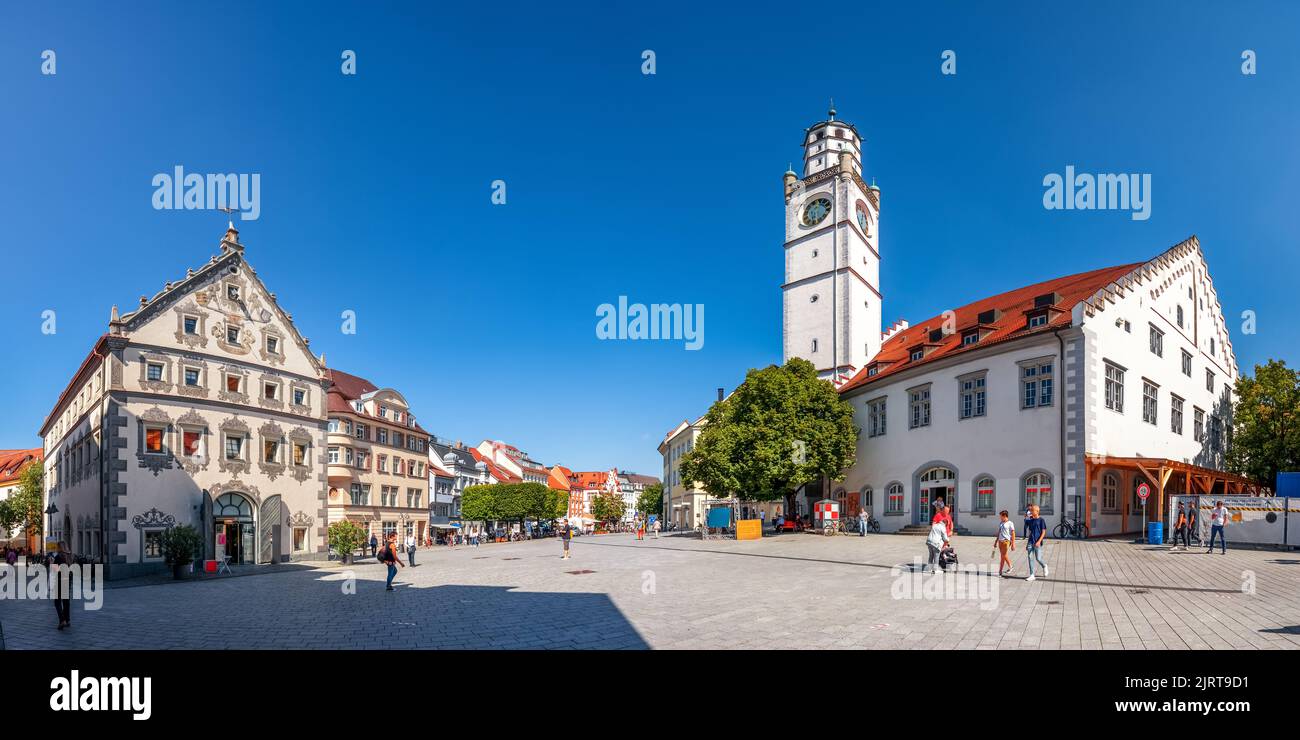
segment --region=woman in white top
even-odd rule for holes
[[[998,532],[995,541],[995,554],[1000,553],[999,576],[1012,572],[1013,568],[1008,552],[1015,550],[1015,531],[1014,524],[1010,521],[1008,511],[1004,510],[1000,512],[1000,522]]]
[[[944,545],[949,544],[946,522],[941,519],[932,523],[926,542],[929,553],[929,562],[932,573],[938,573],[938,559]],[[924,572],[924,566],[921,571]]]

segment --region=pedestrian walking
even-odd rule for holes
[[[932,573],[938,573],[939,558],[943,548],[949,544],[950,540],[945,524],[941,519],[936,519],[932,524],[926,542],[929,553],[929,562]]]
[[[415,553],[417,544],[416,539],[412,534],[408,534],[406,540],[406,545],[408,558],[408,562],[411,567],[415,567]]]
[[[1206,553],[1212,553],[1216,537],[1218,538],[1221,549],[1221,554],[1226,554],[1226,539],[1225,528],[1228,521],[1228,511],[1224,505],[1222,500],[1217,500],[1210,514],[1211,522],[1211,533]]]
[[[1188,533],[1188,522],[1185,504],[1180,502],[1178,506],[1174,528],[1173,546],[1169,549],[1172,551],[1179,547],[1178,541],[1181,537],[1182,543],[1182,549],[1187,550],[1189,546]]]
[[[563,548],[562,559],[570,559],[570,544],[572,536],[572,530],[567,520],[563,519],[560,526],[559,533]]]
[[[395,590],[392,584],[393,580],[397,573],[399,566],[405,567],[396,554],[396,534],[391,534],[387,539],[382,549],[378,552],[376,556],[379,562],[386,564],[388,573],[387,574],[386,590],[391,591]]]
[[[865,537],[867,529],[867,517],[865,509],[861,509],[858,513],[858,524],[860,537]]]
[[[1016,534],[1014,524],[1010,521],[1008,511],[1002,510],[1000,514],[1000,522],[994,545],[996,554],[1000,554],[999,569],[999,576],[1005,576],[1013,571],[1013,566],[1009,556],[1009,551],[1014,551]]]
[[[661,528],[661,524],[660,519],[656,518],[653,523],[652,527],[653,535],[654,539],[659,539],[659,536]]]
[[[63,541],[59,541],[56,546],[56,550],[48,560],[52,573],[52,595],[58,621],[57,629],[61,630],[70,627],[70,617],[71,575],[65,569],[73,563],[67,551],[67,546]]]
[[[1037,561],[1042,567],[1044,578],[1049,575],[1048,567],[1042,558],[1041,552],[1047,529],[1045,520],[1040,516],[1040,507],[1035,504],[1030,506],[1024,524],[1024,530],[1026,542],[1029,574],[1026,581],[1035,581],[1034,562]]]
[[[372,533],[369,541],[370,555],[373,556],[377,556],[379,542],[375,534]]]
[[[1188,516],[1188,525],[1189,539],[1195,539],[1199,545],[1202,541],[1199,534],[1198,523],[1198,518],[1199,498],[1190,505],[1187,510]]]

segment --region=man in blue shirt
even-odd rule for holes
[[[1024,522],[1024,531],[1027,544],[1027,552],[1029,573],[1027,581],[1035,581],[1034,564],[1036,560],[1042,567],[1044,577],[1048,577],[1048,568],[1041,555],[1041,549],[1046,533],[1046,522],[1041,518],[1039,506],[1035,504],[1029,507],[1028,516]]]

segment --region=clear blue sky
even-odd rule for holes
[[[783,3],[713,11],[703,3],[593,3],[554,9],[542,3],[129,3],[7,2],[0,6],[0,198],[5,250],[0,383],[8,395],[0,447],[36,446],[39,424],[117,305],[127,308],[214,254],[226,217],[218,212],[153,210],[151,178],[179,164],[194,172],[258,172],[262,179],[260,220],[238,223],[249,259],[329,364],[405,392],[422,424],[441,437],[508,440],[550,464],[662,473],[655,446],[674,423],[705,411],[718,386],[735,387],[747,368],[780,361],[783,215],[781,173],[799,157],[802,128],[824,117],[828,98],[867,138],[865,170],[882,188],[882,277],[886,318],[920,319],[991,293],[1072,272],[1147,259],[1195,232],[1203,242],[1243,369],[1272,356],[1297,364],[1297,221],[1300,217],[1300,10],[1292,3]],[[1121,212],[1044,211],[1042,178],[1071,164],[1081,171],[1152,173],[1154,206],[1147,222]],[[689,353],[677,342],[597,341],[595,307],[621,295],[634,302],[705,303],[705,347]],[[356,336],[341,334],[339,314],[349,308],[359,315]],[[1237,315],[1258,311],[1258,335],[1242,336]],[[358,76],[340,74],[342,49],[358,52]],[[39,74],[43,49],[57,51],[57,76]],[[944,49],[957,51],[958,75],[939,75]],[[1243,49],[1258,52],[1258,75],[1240,74]],[[657,52],[657,76],[640,74],[642,49]],[[507,182],[508,205],[491,205],[491,182]],[[44,309],[57,310],[57,335],[39,332]]]

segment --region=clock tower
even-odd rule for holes
[[[788,170],[784,177],[785,208],[785,279],[783,285],[783,360],[798,356],[812,362],[821,376],[840,384],[854,375],[881,349],[881,294],[879,288],[879,189],[862,179],[862,138],[852,124],[837,120],[833,106],[826,121],[816,123],[805,131],[802,176]]]

